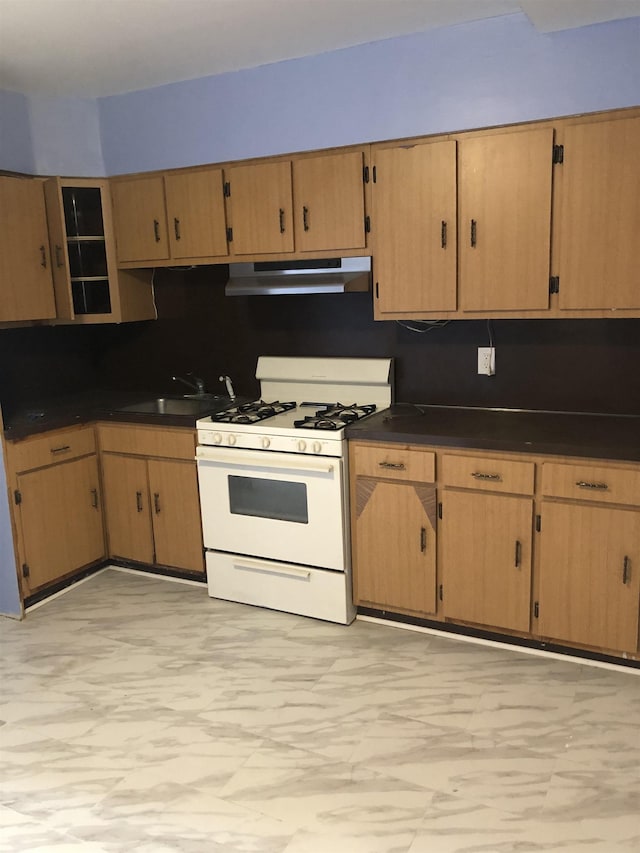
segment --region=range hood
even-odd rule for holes
[[[229,264],[230,276],[225,288],[225,294],[236,296],[334,293],[361,292],[371,290],[371,257],[350,257],[348,258],[329,258],[314,260],[299,260]]]

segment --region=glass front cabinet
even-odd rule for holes
[[[117,270],[109,188],[107,180],[53,178],[45,182],[45,191],[51,248],[57,319],[82,323],[116,322],[155,318],[155,313],[148,271],[125,272]]]

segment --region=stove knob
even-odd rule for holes
[[[303,452],[305,451],[307,446],[306,441],[300,439],[297,443],[297,448],[299,452]]]
[[[263,437],[261,440],[261,444],[264,449],[266,449],[270,447],[271,442],[269,437]]]
[[[221,444],[222,440],[222,436],[220,433],[217,433],[213,434],[213,443],[217,445]]]
[[[317,454],[319,454],[320,453],[322,449],[322,445],[319,441],[315,441],[313,444],[313,452]]]
[[[227,440],[229,445],[232,446],[236,444],[236,436],[232,434],[230,434]]]

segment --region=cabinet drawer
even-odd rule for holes
[[[501,459],[497,457],[476,457],[444,455],[442,462],[443,468],[442,474],[444,485],[457,487],[518,494],[533,494],[535,463]]]
[[[611,503],[635,505],[640,505],[640,470],[628,470],[588,464],[578,464],[542,463],[542,492],[544,496]]]
[[[386,448],[359,445],[354,447],[355,472],[356,476],[367,476],[398,480],[407,480],[423,482],[435,482],[435,454],[429,451],[411,450],[393,445]]]
[[[17,473],[69,460],[77,457],[95,453],[96,449],[95,435],[93,426],[67,430],[57,430],[15,442],[8,442],[7,447],[12,468]]]
[[[103,452],[114,452],[124,454],[194,460],[195,456],[196,434],[194,430],[177,428],[173,429],[158,427],[135,426],[127,424],[99,424],[98,429],[100,447]]]

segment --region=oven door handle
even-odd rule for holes
[[[274,469],[287,470],[292,472],[307,471],[321,473],[330,473],[334,471],[335,465],[332,461],[322,463],[310,460],[306,457],[296,454],[291,461],[284,462],[279,459],[274,459],[272,454],[268,451],[253,454],[249,452],[235,450],[219,452],[212,448],[199,445],[196,449],[196,461],[218,463],[230,466],[246,468],[250,467],[255,470],[264,469]]]
[[[235,569],[247,571],[278,575],[303,580],[308,580],[311,574],[311,570],[293,567],[277,564],[268,565],[259,561],[253,561],[247,558],[243,558],[240,560],[234,560],[233,565]]]

